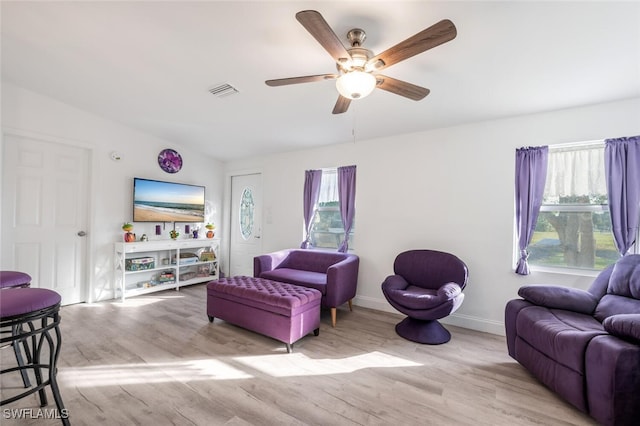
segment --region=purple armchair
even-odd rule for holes
[[[289,249],[254,257],[254,277],[258,277],[317,289],[322,293],[321,305],[331,310],[332,327],[336,325],[337,307],[348,301],[350,310],[352,310],[352,300],[356,294],[359,265],[359,257],[355,255],[335,252],[327,252],[315,250]]]
[[[544,285],[527,286],[520,288],[519,295],[523,298],[508,301],[505,311],[505,324],[508,353],[545,385],[567,401],[604,425],[636,425],[640,416],[640,404],[637,399],[640,394],[640,255],[627,255],[600,273],[588,290]]]
[[[382,291],[389,303],[397,310],[407,315],[403,321],[396,325],[396,333],[404,338],[418,343],[435,344],[442,344],[449,341],[452,335],[437,320],[445,317],[457,310],[464,298],[462,291],[467,284],[468,276],[468,270],[466,264],[457,257],[448,253],[431,250],[411,250],[399,254],[396,258],[394,264],[394,275],[388,276],[382,284]]]

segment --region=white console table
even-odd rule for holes
[[[123,300],[127,297],[170,289],[178,289],[183,286],[210,281],[219,278],[218,256],[219,250],[219,239],[185,239],[183,240],[162,240],[143,242],[115,243],[114,271],[116,288],[116,296]]]

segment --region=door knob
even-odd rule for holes
[[[83,237],[87,235],[85,231],[81,231],[77,232],[77,234],[78,236]]]

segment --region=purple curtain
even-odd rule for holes
[[[548,146],[521,148],[516,150],[515,208],[516,212],[516,226],[520,255],[515,272],[521,275],[526,275],[530,274],[527,260],[528,256],[527,248],[534,231],[543,197],[546,178],[548,158]]]
[[[307,170],[305,173],[305,179],[303,197],[303,209],[305,228],[305,238],[300,247],[303,249],[309,248],[310,244],[310,236],[312,221],[315,211],[315,206],[317,203],[321,184],[322,172],[321,170]]]
[[[626,138],[609,139],[605,140],[605,172],[607,183],[608,200],[614,238],[616,246],[620,254],[624,256],[635,243],[639,228],[640,216],[640,135]]]
[[[340,213],[344,229],[344,239],[338,249],[339,252],[347,252],[348,248],[348,237],[353,225],[353,221],[355,213],[356,174],[356,165],[350,166],[338,167],[338,190]]]

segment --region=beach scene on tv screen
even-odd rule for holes
[[[134,184],[134,203],[133,222],[204,222],[204,187],[199,186],[157,181],[140,179],[135,179]]]

